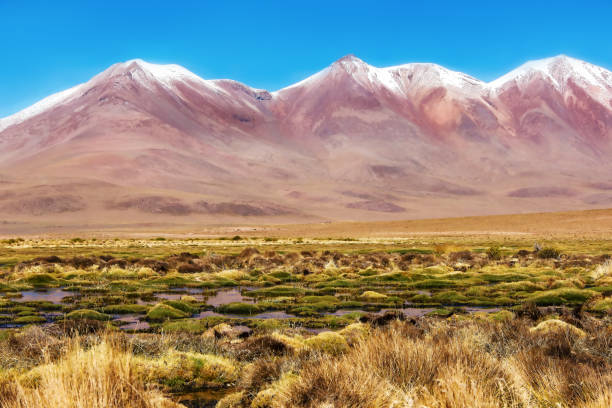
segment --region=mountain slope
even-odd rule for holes
[[[0,120],[0,219],[36,222],[83,223],[90,222],[242,222],[250,220],[388,219],[601,207],[612,204],[612,169],[607,158],[612,149],[612,72],[565,56],[530,62],[490,83],[432,64],[417,63],[377,69],[354,56],[345,56],[322,71],[298,83],[275,92],[255,89],[231,80],[205,80],[177,65],[157,65],[138,60],[115,64],[86,83],[50,97],[21,112]]]

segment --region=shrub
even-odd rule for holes
[[[559,258],[560,254],[560,253],[557,249],[550,247],[544,247],[539,251],[537,252],[537,256],[542,259],[555,259]]]
[[[486,252],[488,259],[493,260],[500,260],[502,257],[501,249],[498,247],[489,247]]]
[[[444,254],[446,252],[447,248],[448,247],[444,244],[435,244],[433,247],[433,251],[436,255],[440,256]]]
[[[53,285],[57,283],[57,279],[51,275],[47,273],[38,273],[40,274],[31,275],[23,279],[28,283],[36,287],[41,286]]]

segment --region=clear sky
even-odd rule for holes
[[[273,91],[298,81],[323,68],[344,55],[352,53],[377,67],[413,62],[434,62],[488,81],[531,59],[543,58],[563,53],[612,69],[612,0],[580,1],[503,0],[463,1],[417,0],[391,1],[332,0],[166,1],[0,0],[0,117],[7,116],[50,94],[83,82],[116,62],[137,58],[157,63],[177,63],[205,78],[231,78],[253,86]]]

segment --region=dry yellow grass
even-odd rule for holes
[[[5,379],[0,384],[0,406],[4,408],[131,408],[171,408],[180,406],[165,398],[158,390],[148,388],[142,381],[133,363],[131,354],[122,351],[108,341],[104,341],[88,350],[80,346],[78,342],[74,342],[64,358],[37,367],[17,379]]]
[[[338,332],[324,332],[306,339],[297,333],[257,335],[241,344],[230,342],[216,344],[218,354],[204,354],[194,351],[181,351],[177,348],[202,349],[201,336],[164,337],[150,334],[128,339],[125,335],[104,333],[76,339],[65,337],[56,339],[37,328],[30,328],[9,344],[10,348],[29,341],[32,356],[43,355],[42,360],[14,366],[13,370],[0,375],[0,408],[47,408],[56,407],[79,408],[176,408],[183,407],[166,398],[154,384],[167,384],[170,380],[181,379],[198,387],[229,381],[239,387],[219,403],[218,407],[317,408],[431,408],[435,407],[580,408],[608,408],[612,401],[612,327],[606,322],[586,317],[575,322],[582,330],[567,323],[555,323],[555,330],[542,330],[545,324],[522,319],[513,319],[498,323],[485,319],[425,319],[415,323],[396,321],[382,328],[373,328],[368,324],[356,323]]]
[[[529,331],[528,325],[518,322],[503,325],[480,322],[439,322],[423,329],[401,323],[394,324],[390,329],[378,330],[340,357],[327,355],[305,362],[297,377],[286,383],[275,382],[271,386],[275,399],[269,406],[278,408],[299,407],[307,408],[338,407],[370,408],[479,407],[538,408],[542,407],[573,408],[602,408],[612,406],[612,372],[610,368],[610,344],[603,332],[588,340],[570,330],[555,334]],[[222,406],[244,407],[249,405],[244,399]],[[266,395],[263,390],[256,395]],[[605,358],[598,356],[602,351]]]

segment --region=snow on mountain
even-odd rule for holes
[[[5,118],[0,118],[0,132],[11,126],[22,122],[30,118],[40,114],[58,105],[64,104],[81,95],[84,84],[81,84],[74,87],[49,96],[31,106],[20,111],[15,114]]]
[[[410,89],[429,88],[436,86],[451,88],[458,94],[464,93],[467,98],[487,93],[496,94],[515,83],[519,88],[535,77],[546,79],[559,91],[566,91],[568,79],[593,87],[599,101],[606,103],[608,95],[600,95],[602,91],[612,92],[612,73],[600,67],[563,55],[545,59],[530,61],[493,81],[485,83],[464,73],[449,70],[436,64],[428,63],[412,63],[382,68],[375,67],[366,63],[353,55],[347,55],[321,71],[301,81],[270,94],[272,98],[296,89],[315,87],[324,83],[324,79],[330,76],[347,74],[363,87],[370,90],[385,89],[394,94],[405,98],[411,96]],[[17,124],[59,105],[65,104],[84,93],[91,84],[101,77],[130,73],[130,77],[151,90],[156,84],[176,92],[178,83],[187,84],[194,84],[228,98],[233,96],[221,85],[225,80],[205,80],[181,66],[173,64],[164,65],[154,64],[138,59],[116,64],[88,82],[50,96],[27,108],[11,116],[0,119],[0,132],[13,125]],[[264,90],[251,89],[255,92],[268,92]]]
[[[386,89],[398,95],[409,96],[406,92],[407,87],[416,87],[447,86],[468,91],[479,90],[485,83],[464,73],[449,70],[439,65],[430,63],[412,63],[381,68],[370,65],[352,55],[348,55],[335,62],[330,66],[299,82],[272,93],[281,95],[287,91],[299,88],[312,87],[321,83],[327,77],[334,74],[347,73],[357,82],[368,89],[381,88]]]
[[[495,80],[488,83],[486,87],[496,92],[512,83],[519,85],[524,84],[538,75],[550,81],[558,91],[564,91],[567,87],[567,82],[571,79],[586,84],[609,89],[612,89],[612,73],[600,67],[590,64],[586,62],[563,55],[554,57],[531,61],[526,63]]]
[[[597,205],[612,204],[612,193],[602,196],[595,186],[609,185],[612,166],[607,159],[612,153],[612,73],[602,68],[564,56],[530,62],[489,83],[435,64],[419,63],[377,68],[350,54],[302,81],[272,93],[230,80],[206,80],[177,65],[156,65],[138,59],[116,64],[85,83],[51,96],[14,115],[0,120],[0,174],[16,182],[0,186],[0,214],[19,214],[31,207],[53,219],[58,212],[80,212],[61,203],[78,198],[90,213],[112,218],[123,208],[144,222],[157,215],[197,214],[211,208],[225,208],[230,215],[259,214],[273,202],[295,211],[295,218],[307,214],[328,219],[359,219],[365,215],[383,218],[440,216],[593,207],[592,194],[598,194]],[[552,204],[548,193],[560,185],[569,187]],[[101,191],[98,183],[108,186],[108,191]],[[88,222],[86,212],[80,222]]]
[[[57,107],[68,103],[82,95],[99,83],[104,82],[107,78],[119,75],[129,75],[130,79],[137,82],[149,90],[154,90],[156,84],[177,93],[177,84],[181,83],[189,85],[196,84],[200,92],[203,88],[220,95],[230,98],[230,94],[217,84],[215,80],[205,80],[186,69],[178,65],[173,64],[163,65],[149,63],[139,59],[135,59],[125,62],[115,64],[86,82],[64,91],[52,95],[13,115],[0,119],[0,132],[12,126]]]
[[[114,70],[111,66],[111,76],[116,70],[130,73],[134,79],[146,87],[151,88],[154,83],[161,85],[171,90],[175,90],[177,83],[194,83],[211,89],[213,91],[228,96],[227,92],[221,88],[217,86],[213,80],[206,80],[200,77],[183,67],[175,64],[160,65],[146,62],[140,59],[135,59],[124,63],[116,64]]]

